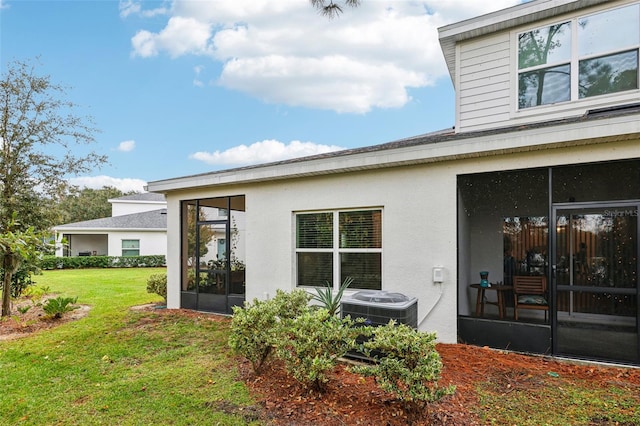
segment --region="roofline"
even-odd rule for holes
[[[524,152],[557,147],[594,144],[612,141],[640,138],[640,121],[638,111],[629,113],[591,117],[585,116],[528,126],[519,126],[494,130],[460,133],[442,133],[407,139],[391,143],[280,162],[149,182],[148,187],[155,192],[165,193],[187,189],[263,182],[385,168],[407,165],[433,163],[454,160],[491,156],[506,153]]]
[[[94,233],[124,232],[166,232],[168,228],[85,228],[81,227],[73,228],[67,228],[59,226],[51,227],[51,229],[56,232],[65,232],[70,233],[67,231]]]
[[[456,44],[461,41],[482,36],[496,32],[506,30],[566,13],[609,2],[611,0],[535,0],[490,13],[441,27],[438,29],[440,45],[452,80],[455,87],[455,54]]]
[[[166,205],[167,203],[165,199],[165,201],[143,200],[120,200],[117,198],[113,199],[106,200],[110,203],[114,203],[135,204],[153,204]]]

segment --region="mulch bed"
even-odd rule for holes
[[[288,375],[280,364],[276,362],[266,365],[261,375],[255,375],[247,362],[240,362],[241,377],[264,408],[266,419],[271,425],[382,425],[391,426],[412,424],[416,426],[431,425],[460,425],[469,426],[486,424],[468,408],[479,404],[475,385],[488,380],[505,394],[515,390],[523,390],[539,386],[545,377],[560,377],[564,380],[577,382],[590,381],[599,387],[608,384],[630,386],[640,390],[640,369],[611,367],[592,364],[563,361],[547,357],[526,355],[460,344],[438,344],[437,349],[440,354],[444,365],[440,381],[441,386],[452,384],[456,386],[455,394],[431,405],[426,413],[419,420],[409,421],[400,404],[378,388],[372,378],[364,378],[348,372],[348,365],[340,365],[332,375],[325,392],[321,394],[312,393],[305,389]]]

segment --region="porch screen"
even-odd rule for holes
[[[296,214],[296,252],[297,286],[324,286],[328,283],[337,288],[348,277],[354,279],[350,288],[367,289],[381,289],[381,265],[382,247],[381,210],[360,210],[356,211],[339,211]]]

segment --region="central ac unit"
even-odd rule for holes
[[[409,326],[417,329],[417,298],[404,295],[400,293],[395,293],[379,290],[364,290],[356,293],[349,297],[343,297],[341,304],[341,317],[351,316],[352,319],[360,318],[364,318],[366,324],[375,325],[385,325],[392,319],[399,323],[405,324]]]

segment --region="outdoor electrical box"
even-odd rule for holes
[[[444,268],[441,266],[437,266],[433,268],[433,282],[436,283],[442,283],[444,280]]]

